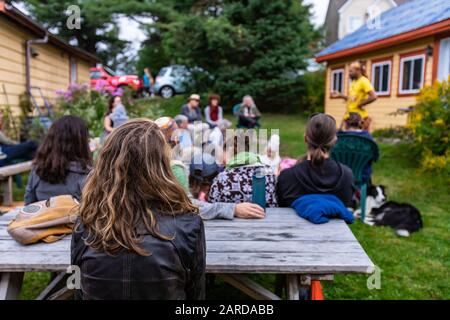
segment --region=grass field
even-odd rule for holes
[[[381,144],[381,159],[374,167],[374,183],[386,185],[389,199],[413,204],[423,213],[424,229],[408,238],[398,238],[390,228],[369,227],[358,222],[350,227],[372,260],[381,270],[381,289],[369,290],[366,285],[367,277],[358,275],[337,275],[333,283],[325,284],[324,292],[327,299],[450,299],[450,186],[446,184],[443,177],[420,172],[416,167],[415,161],[408,154],[406,146]],[[264,115],[263,127],[281,130],[281,153],[286,156],[297,157],[305,153],[305,145],[303,141],[303,133],[306,119],[299,115]],[[28,273],[25,278],[22,299],[32,299],[42,290],[49,278],[49,274],[39,273]],[[208,299],[235,299],[246,298],[243,294],[217,279],[215,285],[207,289]],[[252,277],[269,289],[273,288],[275,278],[269,274]]]

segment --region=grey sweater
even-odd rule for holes
[[[222,219],[231,220],[234,218],[235,206],[237,206],[233,203],[224,203],[220,202],[216,203],[210,203],[191,198],[193,204],[199,207],[199,212],[202,219],[205,220]]]
[[[76,163],[72,163],[69,169],[64,183],[52,184],[43,180],[39,177],[34,168],[30,173],[25,193],[25,205],[39,201],[46,200],[52,197],[62,195],[71,195],[80,200],[82,191],[89,170],[83,170],[80,165]]]

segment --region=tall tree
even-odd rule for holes
[[[22,2],[33,17],[47,28],[62,38],[79,47],[91,53],[98,55],[103,62],[114,68],[119,64],[118,56],[124,51],[127,46],[127,41],[119,40],[119,29],[116,23],[116,13],[108,6],[107,1],[85,0],[27,0]],[[81,10],[81,29],[69,29],[67,26],[68,15],[66,10],[72,5],[78,5]]]
[[[235,102],[246,94],[254,95],[262,109],[291,109],[292,103],[299,94],[302,84],[299,74],[307,68],[307,58],[311,57],[320,34],[310,22],[310,7],[297,0],[250,0],[194,1],[184,0],[184,14],[170,24],[163,40],[166,52],[170,52],[172,60],[191,66],[198,66],[208,71],[215,76],[214,90],[218,90],[226,97]]]

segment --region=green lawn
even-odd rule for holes
[[[443,177],[422,173],[416,168],[414,160],[408,155],[406,146],[381,144],[381,160],[374,167],[374,184],[386,184],[389,199],[413,204],[423,213],[424,229],[408,238],[398,238],[390,228],[370,227],[357,222],[350,227],[374,263],[381,268],[381,289],[368,290],[366,284],[367,276],[358,275],[337,275],[333,283],[325,284],[325,294],[327,299],[450,299],[450,250],[450,189]],[[301,115],[265,115],[263,119],[264,128],[280,129],[282,154],[294,157],[304,154],[305,150],[303,135],[305,120]],[[50,276],[42,273],[28,273],[25,278],[22,298],[27,299],[35,297],[44,286]],[[207,294],[209,299],[233,299],[246,298],[243,294],[217,279],[215,285],[208,288]],[[275,278],[269,274],[252,277],[268,288],[273,288]]]

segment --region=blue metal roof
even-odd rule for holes
[[[323,56],[359,46],[407,32],[415,30],[450,18],[450,0],[416,0],[411,1],[382,13],[380,18],[381,28],[374,28],[370,29],[366,24],[353,33],[348,35],[320,52],[317,57]]]

